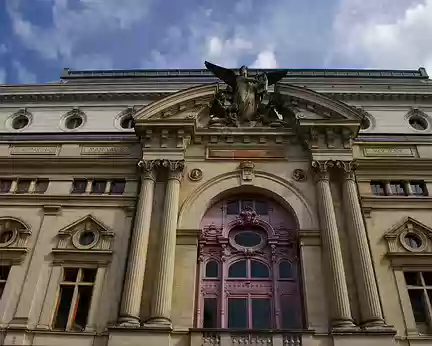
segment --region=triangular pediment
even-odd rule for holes
[[[89,214],[77,220],[71,224],[63,228],[59,231],[59,235],[68,235],[73,234],[79,231],[86,230],[92,230],[105,233],[106,234],[112,235],[115,233],[111,229],[95,218],[93,215]]]
[[[393,238],[398,236],[403,232],[409,231],[407,232],[419,231],[425,234],[425,235],[432,236],[432,228],[431,228],[416,220],[410,217],[406,217],[393,226],[392,228],[385,233],[384,237],[387,238]]]

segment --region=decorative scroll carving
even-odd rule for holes
[[[140,168],[143,180],[144,179],[150,179],[155,181],[156,179],[156,168],[160,166],[160,160],[140,160],[137,165]]]
[[[256,225],[258,224],[257,215],[256,211],[251,207],[245,207],[240,213],[238,218],[240,225],[244,226],[245,225]]]
[[[254,176],[254,170],[255,166],[253,162],[249,161],[242,161],[239,166],[242,172],[241,176],[243,181],[249,181],[253,180]]]
[[[336,161],[336,167],[343,170],[345,179],[355,180],[355,170],[357,169],[358,165],[359,164],[354,161]]]
[[[328,180],[329,178],[329,169],[334,168],[335,166],[335,162],[331,160],[326,160],[328,161],[312,161],[311,165],[316,180]]]

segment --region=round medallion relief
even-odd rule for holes
[[[192,169],[189,173],[189,176],[190,180],[194,181],[198,181],[202,179],[203,175],[203,173],[201,169],[195,168],[196,169]]]

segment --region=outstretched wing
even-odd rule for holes
[[[227,84],[233,87],[235,87],[236,83],[236,76],[234,72],[234,71],[225,68],[211,63],[207,61],[205,61],[205,65],[207,69],[211,71],[214,75],[223,81]]]
[[[268,81],[268,85],[272,85],[275,84],[284,77],[287,73],[287,71],[273,71],[275,72],[270,72],[266,73]]]

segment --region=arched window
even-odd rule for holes
[[[207,328],[262,329],[301,328],[301,301],[299,285],[296,276],[295,260],[298,256],[296,241],[296,228],[293,216],[273,201],[256,196],[241,196],[222,201],[212,206],[203,218],[203,236],[200,241],[200,257],[202,261],[202,274],[200,281],[197,327]]]

